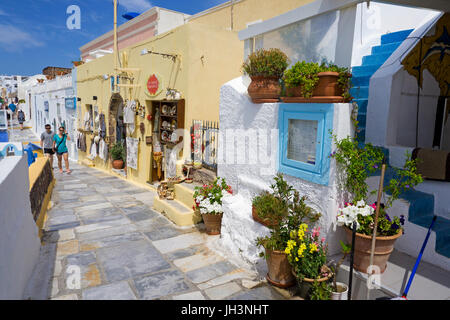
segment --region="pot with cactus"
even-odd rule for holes
[[[287,55],[278,49],[273,48],[271,49],[261,49],[251,54],[244,63],[242,67],[244,74],[248,75],[252,80],[248,88],[248,93],[254,104],[255,103],[265,103],[278,102],[281,90],[280,80],[289,63]]]
[[[292,287],[295,283],[295,277],[292,272],[292,268],[289,262],[287,253],[285,251],[286,247],[286,243],[289,239],[291,231],[298,229],[304,220],[315,221],[319,220],[320,214],[316,212],[305,203],[307,197],[300,197],[299,193],[291,186],[287,184],[282,175],[278,174],[275,178],[275,182],[272,187],[279,196],[280,204],[283,209],[277,212],[273,221],[278,221],[270,226],[270,235],[265,237],[260,237],[256,239],[257,246],[261,246],[266,250],[259,255],[266,257],[268,272],[266,276],[267,281],[273,285],[283,288]]]
[[[370,256],[375,217],[376,203],[367,201],[369,194],[375,194],[377,190],[369,190],[367,179],[378,171],[382,164],[384,158],[384,154],[381,148],[375,147],[368,143],[364,147],[359,145],[357,141],[348,137],[339,141],[334,137],[337,150],[330,155],[336,160],[338,166],[343,172],[345,177],[341,185],[353,198],[350,202],[346,202],[337,214],[337,225],[344,227],[349,242],[351,238],[351,227],[356,221],[357,230],[355,242],[354,268],[359,271],[369,273]],[[388,195],[384,204],[380,204],[376,234],[376,239],[373,264],[379,270],[373,270],[380,273],[385,271],[389,257],[393,250],[395,242],[403,233],[404,215],[390,216],[388,210],[401,195],[423,181],[421,175],[417,173],[417,160],[412,160],[410,154],[406,153],[403,168],[392,168],[394,175],[387,183],[383,191]]]

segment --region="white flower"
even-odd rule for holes
[[[365,200],[361,200],[357,202],[356,206],[359,207],[365,207],[366,205],[364,201]]]

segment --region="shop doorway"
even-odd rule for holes
[[[123,98],[118,93],[114,93],[111,97],[109,108],[109,116],[108,120],[109,124],[109,141],[113,144],[117,142],[125,143],[126,133],[125,126],[123,122]]]

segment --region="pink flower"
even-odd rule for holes
[[[325,241],[325,237],[322,237],[321,242],[324,243]]]

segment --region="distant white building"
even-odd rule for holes
[[[60,76],[56,76],[55,79],[49,80],[45,79],[43,83],[37,83],[28,88],[24,92],[26,104],[31,111],[31,117],[33,130],[39,137],[45,130],[45,124],[50,124],[55,133],[61,125],[66,127],[69,136],[71,140],[66,142],[69,152],[69,159],[77,161],[76,137],[77,129],[76,96],[76,91],[75,87],[76,79],[75,75],[76,69],[70,74]]]
[[[13,75],[0,75],[0,95],[4,98],[12,98],[17,96],[18,88],[18,87],[22,81],[24,81],[28,79],[29,78],[25,76]]]

